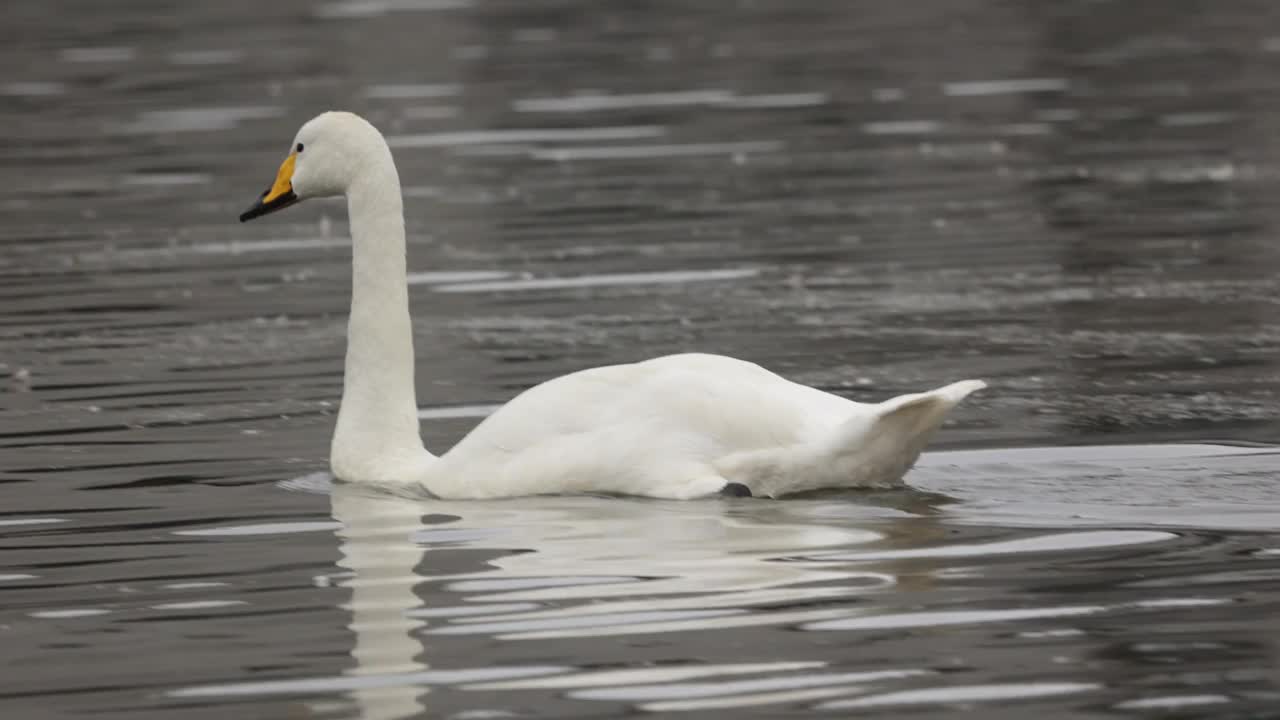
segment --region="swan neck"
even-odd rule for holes
[[[415,392],[413,339],[408,300],[405,230],[399,180],[388,150],[367,167],[346,191],[353,247],[352,303],[348,329],[343,394],[331,452],[331,463],[336,476],[353,481],[391,482],[407,468],[428,456],[420,441]]]

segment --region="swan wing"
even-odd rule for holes
[[[979,385],[959,383],[928,393],[900,397],[878,404],[858,403],[787,380],[753,363],[716,355],[685,354],[630,364],[593,368],[557,378],[525,391],[485,420],[432,467],[431,491],[444,497],[487,497],[576,492],[598,492],[682,499],[718,493],[729,482],[745,483],[754,494],[776,496],[822,487],[852,487],[898,482],[949,409]]]
[[[433,471],[432,493],[455,497],[495,497],[504,495],[596,491],[666,497],[689,497],[717,492],[726,482],[710,464],[717,458],[746,449],[787,446],[835,427],[860,404],[786,380],[752,363],[717,355],[683,354],[631,364],[599,367],[559,377],[523,392],[484,421],[440,459]]]

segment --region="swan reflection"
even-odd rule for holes
[[[349,629],[355,634],[351,654],[354,664],[345,674],[356,676],[409,674],[429,667],[420,658],[424,649],[414,633],[424,623],[405,612],[419,604],[413,589],[420,579],[415,572],[426,550],[412,541],[412,535],[421,525],[422,509],[411,503],[397,502],[336,487],[331,496],[333,517],[343,524],[339,531],[341,559],[337,563],[352,573],[340,582],[351,590]],[[426,688],[409,683],[397,686],[351,689],[351,696],[359,707],[361,717],[377,720],[392,720],[416,715],[424,709],[420,696],[426,693]]]
[[[355,486],[335,484],[331,496],[343,570],[329,579],[351,590],[349,628],[354,635],[348,690],[363,717],[388,720],[419,715],[427,708],[428,685],[456,683],[479,690],[591,685],[589,674],[551,666],[494,668],[484,658],[466,657],[460,661],[488,670],[483,676],[450,670],[429,670],[433,644],[460,635],[517,639],[591,637],[831,620],[860,612],[844,606],[809,607],[810,600],[876,591],[895,584],[894,575],[865,566],[854,569],[820,562],[786,562],[786,558],[882,540],[882,533],[865,529],[820,525],[784,507],[756,501],[749,514],[732,501],[692,503],[576,497],[540,497],[478,503],[416,500],[378,494]],[[794,662],[635,670],[634,683],[671,680],[670,674],[694,677],[799,670]],[[484,559],[459,564],[460,550]],[[825,663],[808,661],[802,668],[821,667]]]

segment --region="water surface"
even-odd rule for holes
[[[126,5],[17,0],[0,11],[0,331],[0,707],[6,717],[615,717],[632,711],[693,716],[944,716],[968,708],[988,717],[1273,717],[1280,706],[1276,612],[1280,589],[1280,500],[1273,443],[1280,437],[1277,215],[1280,9],[1264,1],[1131,3],[962,1],[940,8],[905,2],[610,2],[420,0]],[[382,496],[330,483],[323,471],[340,385],[350,265],[342,203],[312,202],[247,226],[233,221],[267,183],[300,122],[336,106],[364,113],[389,135],[405,187],[423,438],[440,452],[517,391],[574,369],[691,349],[733,354],[850,398],[876,399],[972,376],[992,383],[956,413],[902,491],[769,501],[664,502],[582,497],[451,504]]]

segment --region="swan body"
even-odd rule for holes
[[[869,405],[789,381],[753,363],[717,355],[678,354],[635,363],[593,368],[552,379],[520,394],[481,423],[448,452],[438,458],[421,445],[415,400],[412,334],[408,308],[403,211],[399,180],[389,148],[375,127],[354,114],[329,111],[302,127],[274,183],[240,219],[245,221],[315,196],[346,195],[353,242],[353,288],[342,399],[331,447],[330,468],[340,480],[399,489],[417,489],[447,499],[477,499],[559,493],[596,492],[678,499],[698,498],[726,491],[772,497],[825,488],[893,486],[899,484],[949,410],[985,383],[971,379]]]

